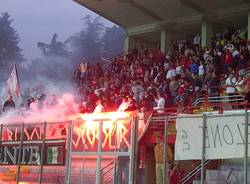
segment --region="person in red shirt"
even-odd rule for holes
[[[187,91],[188,87],[188,83],[182,79],[180,79],[179,82],[178,95],[175,100],[175,103],[180,103],[180,105],[184,103],[185,99],[184,100],[185,94]]]
[[[191,57],[189,56],[182,55],[181,58],[181,64],[184,69],[188,69],[191,62]]]
[[[228,69],[231,65],[232,61],[232,57],[231,53],[229,49],[227,49],[226,52],[225,57],[224,72],[227,73],[228,71]]]

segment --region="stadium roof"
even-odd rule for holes
[[[111,21],[119,25],[128,30],[130,28],[135,29],[147,25],[148,28],[151,24],[155,29],[156,24],[157,25],[165,28],[170,27],[174,27],[177,25],[188,24],[192,24],[199,21],[200,23],[204,18],[207,20],[216,20],[219,18],[223,18],[237,15],[239,16],[245,14],[249,11],[249,6],[250,0],[73,0],[76,2],[93,11]]]

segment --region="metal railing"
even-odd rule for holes
[[[107,184],[112,183],[113,177],[112,173],[114,172],[112,172],[114,169],[114,163],[115,165],[114,161],[112,161],[109,163],[101,169],[102,177],[102,184]]]
[[[214,101],[221,102],[228,102],[238,100],[236,101],[244,100],[243,96],[236,90],[235,91],[233,94],[226,93],[226,88],[231,87],[236,88],[241,86],[239,85],[223,85],[221,86],[213,86],[201,89],[192,101],[191,105],[194,106],[210,102],[216,102]],[[212,89],[216,89],[217,91],[217,93],[211,93]],[[228,99],[230,100],[227,100]]]
[[[188,184],[186,183],[190,182],[191,179],[194,179],[195,176],[201,172],[202,165],[201,163],[192,170],[185,176],[181,179],[181,184]],[[213,162],[211,161],[213,160],[207,160],[205,163],[205,167],[206,167]]]

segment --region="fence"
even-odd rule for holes
[[[196,180],[200,171],[200,176],[199,183],[203,184],[208,183],[242,183],[246,184],[250,182],[249,178],[248,159],[249,154],[248,141],[249,137],[248,136],[249,132],[248,128],[249,124],[249,111],[240,111],[242,112],[226,113],[222,114],[214,113],[203,113],[203,115],[186,115],[178,116],[176,120],[177,132],[175,147],[175,159],[180,161],[180,163],[190,160],[199,160],[202,162],[183,178],[181,183],[190,183],[196,175]],[[211,163],[217,161],[216,166],[208,167]]]
[[[105,114],[83,115],[79,121],[51,123],[43,123],[6,125],[1,124],[0,137],[0,183],[6,182],[9,183],[29,182],[44,183],[59,183],[90,184],[121,183],[122,180],[127,184],[134,184],[136,173],[136,161],[138,137],[138,133],[142,133],[141,126],[138,121],[137,114],[131,113],[103,113]]]

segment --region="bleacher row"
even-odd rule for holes
[[[104,70],[100,64],[92,65],[87,62],[79,65],[74,74],[74,78],[81,97],[80,112],[93,112],[97,104],[102,104],[104,111],[110,111],[117,110],[123,101],[128,101],[132,110],[137,109],[141,111],[149,111],[154,109],[154,107],[158,107],[160,99],[163,98],[165,108],[189,106],[206,90],[208,96],[212,97],[219,96],[225,93],[228,97],[238,93],[239,86],[243,84],[243,76],[247,73],[249,65],[249,53],[247,45],[245,29],[232,29],[225,32],[214,35],[211,47],[202,48],[199,42],[184,40],[177,40],[173,41],[173,49],[165,53],[161,53],[160,48],[139,50],[135,48],[129,53],[124,56],[115,57]],[[221,86],[224,86],[222,91]]]

